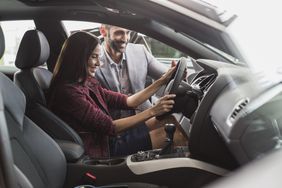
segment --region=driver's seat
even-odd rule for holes
[[[0,152],[1,161],[0,176],[0,185],[8,186],[10,188],[20,187],[27,188],[62,188],[66,180],[67,164],[63,153],[57,143],[43,131],[25,115],[26,101],[24,94],[19,88],[15,86],[11,80],[0,72]],[[159,187],[150,184],[140,183],[124,183],[125,187]],[[1,58],[4,46],[2,32],[0,26],[0,58]],[[8,125],[8,129],[9,135],[7,135],[6,124]],[[116,184],[111,187],[121,187]],[[77,172],[77,176],[82,175]]]
[[[50,49],[49,44],[46,38],[42,32],[38,30],[28,30],[24,35],[21,41],[17,54],[15,63],[16,67],[21,69],[14,74],[14,81],[17,86],[22,90],[25,95],[27,104],[26,115],[42,129],[53,138],[57,140],[63,140],[70,141],[79,145],[83,146],[83,143],[80,137],[72,128],[50,111],[47,107],[45,96],[50,84],[52,76],[52,73],[41,65],[44,65],[49,57]]]
[[[43,131],[25,115],[25,108],[26,106],[24,94],[14,85],[10,79],[1,73],[0,74],[0,96],[2,93],[3,105],[0,110],[4,110],[4,116],[0,114],[0,131],[2,126],[5,126],[5,118],[8,126],[9,136],[5,135],[6,139],[10,137],[10,140],[14,163],[14,171],[17,171],[13,175],[13,179],[17,179],[17,187],[52,188],[62,188],[66,180],[67,165],[65,157],[62,151],[55,141]],[[122,183],[122,185],[112,185],[112,187],[118,187],[122,188],[127,187],[147,187],[154,188],[159,186],[144,183],[133,182],[129,183]],[[6,142],[5,147],[7,150],[7,142],[2,137],[0,140],[4,140]],[[82,177],[82,174],[77,173],[77,177]],[[6,152],[2,151],[3,147],[0,152]]]

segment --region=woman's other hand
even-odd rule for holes
[[[160,98],[154,106],[150,108],[151,112],[152,115],[154,116],[158,116],[170,111],[172,110],[170,109],[172,109],[175,102],[174,103],[174,98],[177,96],[174,94],[168,94],[170,95],[166,95]]]

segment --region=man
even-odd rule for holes
[[[116,26],[106,25],[103,24],[100,28],[100,34],[104,37],[103,48],[103,53],[100,58],[101,64],[95,75],[103,87],[118,92],[129,95],[137,92],[145,88],[147,75],[156,80],[162,76],[169,69],[160,63],[147,51],[143,45],[128,43],[130,36],[130,30]],[[144,124],[124,132],[120,135],[111,139],[111,146],[113,149],[116,156],[121,155],[125,155],[129,153],[136,153],[140,148],[128,148],[127,143],[132,137],[141,142],[135,145],[145,145],[142,147],[148,150],[152,149],[146,141],[145,136],[148,131],[156,129],[157,127],[148,126],[148,128],[144,122]],[[153,105],[148,101],[147,101],[134,110],[119,110],[109,109],[113,119],[117,119],[133,115],[148,108]],[[172,62],[172,66],[175,66],[175,62]]]
[[[129,95],[137,92],[145,88],[146,81],[146,77],[149,76],[154,79],[157,79],[167,71],[167,68],[156,60],[145,48],[143,45],[137,44],[128,43],[130,36],[130,30],[116,26],[106,25],[103,24],[100,28],[100,33],[104,38],[103,49],[103,53],[100,60],[103,63],[97,71],[96,76],[104,88],[123,93]],[[112,110],[111,114],[114,119],[125,117],[135,114],[135,111],[118,111]],[[146,102],[139,106],[136,111],[142,111],[150,107],[151,105],[150,101],[146,101]]]

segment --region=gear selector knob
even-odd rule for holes
[[[173,141],[174,133],[176,129],[176,128],[175,124],[165,124],[164,131],[165,129],[166,135],[166,143],[165,147],[161,149],[160,155],[163,155],[172,153],[173,149]]]
[[[165,128],[164,128],[167,135],[167,141],[169,142],[173,142],[173,139],[176,128],[175,124],[165,124]]]

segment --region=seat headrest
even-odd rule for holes
[[[22,91],[6,76],[2,73],[0,73],[0,92],[1,90],[4,106],[5,111],[8,111],[15,121],[21,126],[20,128],[22,129],[25,111],[26,105],[26,100],[24,95]]]
[[[3,56],[5,47],[5,41],[3,33],[1,26],[0,27],[0,60],[2,56]]]
[[[28,30],[24,35],[21,41],[17,54],[15,62],[16,67],[20,69],[25,69],[39,66],[44,64],[47,60],[49,58],[50,50],[49,44],[46,38],[42,32],[37,30]]]

